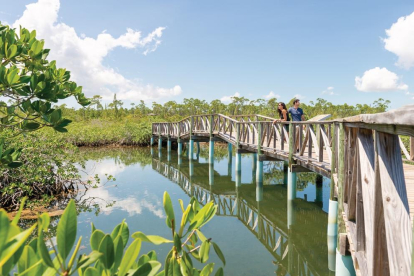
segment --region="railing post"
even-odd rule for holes
[[[180,122],[178,122],[177,141],[178,147],[177,152],[178,150],[178,156],[181,156],[182,154],[182,147],[183,145],[180,137],[181,133],[181,129]]]
[[[161,123],[159,123],[159,130],[158,128],[159,132],[158,145],[159,152],[162,148],[162,144],[161,131]]]
[[[191,115],[190,120],[190,124],[189,141],[189,145],[188,149],[189,155],[189,160],[192,160],[193,158],[194,147],[193,134],[193,118]]]
[[[338,170],[338,230],[337,234],[338,236],[336,254],[336,266],[335,264],[336,275],[344,276],[348,276],[355,275],[355,272],[352,258],[349,253],[349,250],[345,250],[347,241],[347,237],[344,219],[343,218],[343,212],[344,208],[343,206],[345,175],[345,163],[348,160],[345,160],[347,144],[345,133],[344,123],[340,122],[339,139],[339,147]]]
[[[414,161],[414,137],[410,137],[410,160]]]
[[[296,153],[295,132],[296,127],[293,123],[289,123],[289,156],[288,177],[288,209],[290,203],[291,205],[291,201],[296,198],[296,191],[297,177],[296,172],[292,172],[292,169],[294,164],[294,160],[293,157],[295,151]]]
[[[328,221],[327,234],[328,260],[328,267],[330,271],[335,271],[336,261],[337,236],[338,220],[338,203],[335,197],[335,179],[334,174],[337,172],[335,171],[336,165],[336,156],[338,153],[336,150],[336,145],[337,141],[336,136],[337,134],[335,124],[334,126],[334,130],[332,142],[332,150],[331,173],[330,196],[329,200]]]

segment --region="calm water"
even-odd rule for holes
[[[213,167],[207,163],[207,149],[203,149],[198,157],[191,164],[186,156],[179,161],[175,150],[168,158],[166,151],[158,152],[158,148],[123,148],[113,149],[81,150],[87,160],[85,172],[90,175],[98,174],[104,179],[106,174],[114,175],[116,182],[103,183],[102,187],[89,190],[78,195],[79,218],[78,235],[84,238],[83,253],[89,252],[90,223],[93,222],[97,228],[110,233],[115,225],[126,219],[131,232],[141,231],[147,234],[155,234],[170,238],[170,231],[165,224],[165,218],[162,202],[163,192],[167,190],[173,201],[176,214],[182,214],[177,200],[182,198],[186,205],[192,195],[203,204],[213,199],[219,205],[218,215],[203,228],[203,233],[219,244],[226,258],[225,275],[329,275],[326,236],[327,216],[329,193],[329,179],[321,178],[312,173],[298,173],[297,194],[298,198],[292,202],[288,221],[287,187],[284,183],[283,162],[264,162],[264,182],[263,189],[256,189],[253,154],[246,154],[242,156],[241,186],[236,189],[235,163],[234,156],[229,159],[226,149],[216,149],[216,159]],[[155,248],[162,263],[171,246],[155,246],[144,243],[141,252],[147,252]],[[222,264],[212,250],[210,260],[218,267]],[[263,198],[258,203],[257,198]]]

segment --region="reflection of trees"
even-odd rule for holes
[[[123,164],[127,166],[134,164],[139,164],[143,167],[151,164],[152,156],[151,158],[150,148],[138,147],[106,147],[101,148],[80,148],[80,159],[85,161],[88,160],[100,161],[104,159],[110,158],[114,160],[115,164]]]
[[[214,157],[215,161],[220,161],[227,158],[228,156],[228,148],[227,143],[219,143],[215,142],[214,149]],[[209,144],[207,143],[200,143],[200,157],[207,159],[209,158]]]

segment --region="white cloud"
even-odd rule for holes
[[[398,56],[398,60],[396,64],[406,69],[408,69],[414,66],[414,12],[406,17],[401,17],[389,29],[385,31],[388,37],[383,40],[385,49],[393,53]]]
[[[233,97],[240,97],[240,93],[238,92],[237,91],[234,95],[228,96],[223,96],[220,100],[224,103],[229,103],[231,102]]]
[[[300,94],[295,94],[294,97],[295,99],[299,99],[302,100],[306,98],[306,97]]]
[[[401,81],[400,77],[396,74],[388,70],[384,66],[384,68],[375,67],[375,68],[365,71],[362,77],[355,77],[355,86],[359,91],[366,92],[385,92],[401,90],[407,90],[408,86]]]
[[[334,92],[334,87],[330,87],[332,86],[328,87],[327,86],[326,90],[322,91],[322,94],[331,95],[340,95]]]
[[[73,27],[69,26],[62,22],[58,22],[58,15],[60,7],[60,0],[38,0],[38,2],[27,5],[23,15],[12,26],[17,28],[21,26],[37,30],[37,37],[45,40],[45,47],[52,49],[48,60],[56,60],[59,67],[66,68],[71,71],[72,79],[84,87],[84,92],[89,96],[100,94],[105,99],[111,99],[116,92],[118,98],[131,101],[157,99],[175,96],[182,92],[181,87],[177,85],[172,88],[164,88],[149,84],[143,84],[136,80],[126,78],[114,69],[102,63],[111,51],[117,48],[135,49],[139,48],[143,50],[143,54],[146,55],[156,50],[161,42],[161,36],[166,27],[159,27],[147,35],[142,37],[141,32],[128,28],[125,33],[116,38],[104,31],[95,38],[88,37],[84,34],[78,35]]]
[[[263,98],[270,100],[268,99],[276,98],[277,98],[277,99],[281,97],[280,95],[276,94],[272,91],[270,91],[269,94],[268,94],[262,97],[265,97]]]

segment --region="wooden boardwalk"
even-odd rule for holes
[[[288,161],[290,172],[313,171],[332,178],[330,201],[338,201],[338,250],[342,256],[351,255],[357,275],[411,275],[412,237],[412,225],[414,213],[414,166],[403,162],[403,158],[413,160],[414,154],[414,124],[414,105],[400,110],[379,114],[363,115],[332,121],[324,121],[312,120],[304,122],[275,123],[273,118],[257,115],[224,116],[220,114],[191,116],[179,122],[154,123],[152,127],[153,139],[173,141],[180,143],[190,141],[224,141],[233,145],[238,153],[258,153],[259,161],[270,160]],[[404,146],[400,136],[411,136],[410,153]]]

